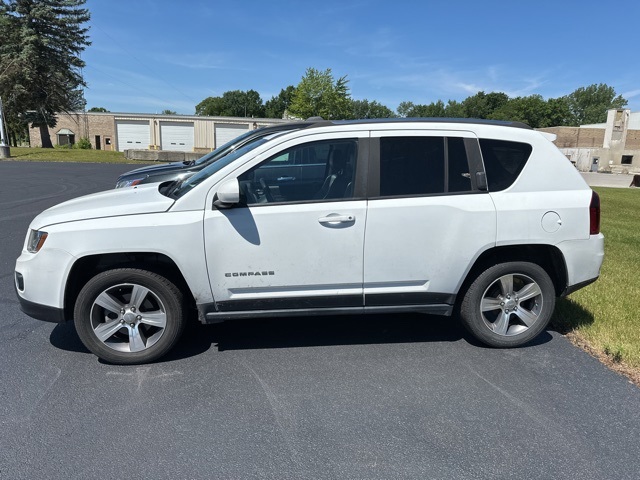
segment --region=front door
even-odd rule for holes
[[[207,209],[204,222],[207,265],[217,309],[222,312],[280,310],[299,310],[325,308],[361,308],[363,304],[363,246],[367,207],[366,200],[354,198],[359,186],[355,184],[359,141],[355,137],[346,139],[309,141],[281,150],[238,176],[244,205],[226,209]]]

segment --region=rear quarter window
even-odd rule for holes
[[[489,191],[501,191],[511,186],[514,182],[524,167],[532,151],[532,146],[526,143],[488,139],[480,139],[480,145],[487,178],[488,187]]]

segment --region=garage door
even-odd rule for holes
[[[238,136],[248,131],[248,125],[228,125],[221,124],[215,126],[215,147],[217,148],[232,140]]]
[[[116,121],[118,151],[123,151],[129,149],[148,149],[150,144],[150,128],[149,121]]]
[[[194,123],[174,122],[160,122],[161,150],[192,152],[194,147]]]

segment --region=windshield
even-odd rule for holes
[[[219,147],[195,161],[195,165],[200,165],[207,162],[214,161],[217,159],[226,155],[236,147],[238,143],[242,142],[249,137],[256,134],[256,130],[250,130],[245,133],[235,138]]]
[[[232,152],[209,165],[195,175],[188,178],[181,184],[172,189],[169,195],[174,198],[180,198],[196,186],[243,155],[268,141],[276,135],[272,135],[257,139]]]

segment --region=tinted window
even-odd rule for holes
[[[380,139],[380,196],[387,196],[437,194],[452,192],[464,192],[472,190],[469,166],[463,138],[425,137],[385,137]]]
[[[489,191],[498,191],[503,190],[511,186],[522,170],[531,153],[532,149],[531,145],[523,143],[498,140],[480,139],[480,145],[487,177]]]
[[[471,178],[468,160],[463,138],[448,137],[447,142],[448,172],[448,192],[463,192],[472,190]]]
[[[380,141],[380,196],[387,196],[430,194],[444,192],[444,137],[382,137]]]
[[[357,139],[311,142],[282,151],[243,174],[239,178],[242,196],[248,205],[289,202],[333,200],[353,197],[353,182],[357,153]]]

